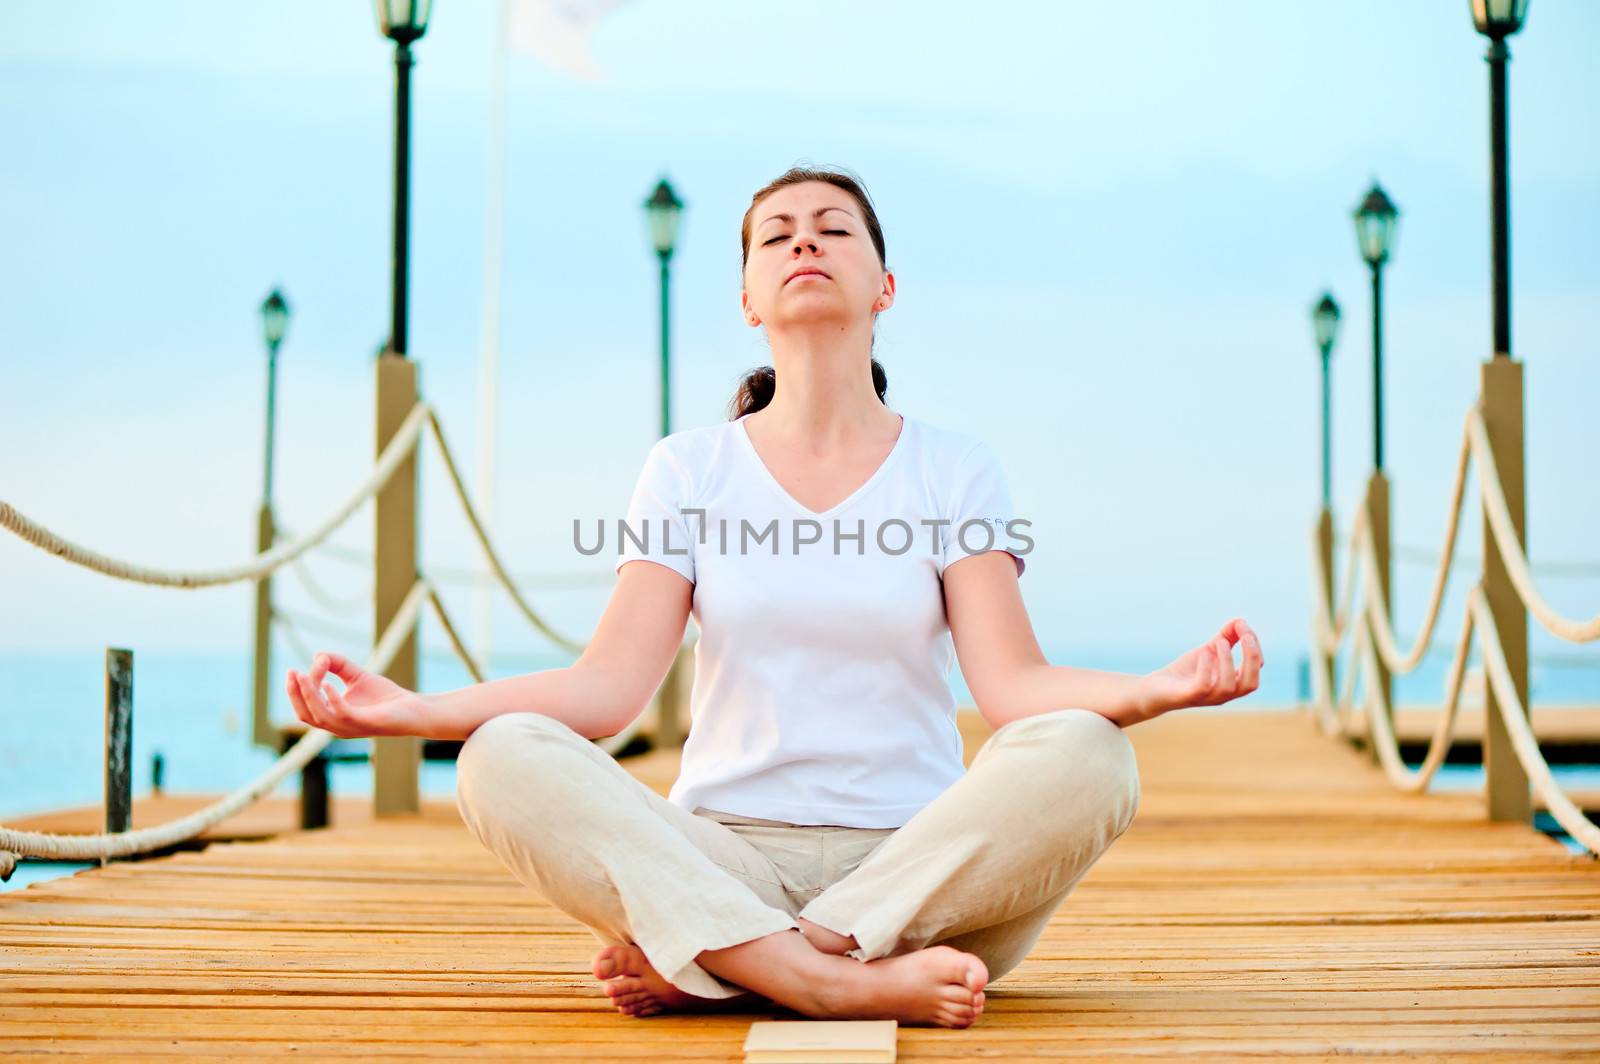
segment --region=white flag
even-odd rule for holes
[[[511,50],[530,53],[548,64],[590,81],[600,81],[602,73],[589,51],[589,36],[596,23],[625,0],[509,0],[508,44]]]

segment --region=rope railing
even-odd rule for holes
[[[465,666],[475,682],[481,683],[486,681],[485,667],[468,651],[436,590],[430,582],[428,586],[428,596],[436,617],[444,631],[456,655]],[[605,752],[614,756],[631,741],[641,728],[644,715],[640,712],[619,732],[611,736],[592,740]]]
[[[1468,440],[1464,434],[1458,457],[1447,517],[1446,531],[1425,616],[1411,650],[1401,652],[1395,631],[1390,624],[1388,602],[1380,582],[1371,520],[1361,521],[1359,534],[1367,600],[1365,614],[1371,625],[1371,634],[1377,651],[1389,669],[1394,673],[1407,674],[1415,670],[1424,659],[1432,640],[1450,575],[1450,565],[1456,547],[1471,454]]]
[[[438,445],[440,457],[445,466],[459,501],[493,574],[527,621],[553,642],[566,649],[581,653],[585,644],[558,633],[532,609],[508,574],[489,538],[476,508],[472,503],[451,450],[446,442],[441,424],[436,416],[429,410],[428,424]]]
[[[206,807],[161,825],[124,832],[75,835],[17,831],[0,826],[0,874],[8,878],[18,855],[58,860],[103,860],[155,850],[190,839],[272,792],[290,774],[303,768],[336,737],[330,732],[314,727],[253,780]],[[427,597],[427,584],[419,580],[412,588],[365,663],[367,670],[382,672],[392,663]]]
[[[458,499],[494,577],[532,627],[566,650],[581,653],[587,645],[558,633],[528,603],[505,568],[471,500],[434,410],[419,399],[377,458],[369,475],[349,498],[310,532],[274,545],[243,564],[211,569],[167,569],[118,559],[73,542],[0,500],[0,526],[32,545],[63,560],[110,577],[148,585],[192,589],[259,580],[300,559],[305,552],[323,543],[364,504],[387,485],[403,462],[414,454],[424,423],[430,428]],[[19,831],[0,826],[0,880],[9,878],[21,856],[58,860],[106,860],[156,850],[189,840],[271,793],[282,781],[314,760],[336,736],[314,726],[255,778],[202,809],[160,825],[123,832],[77,835]],[[432,582],[419,576],[369,655],[365,669],[381,673],[388,669],[415,627],[423,604],[430,606],[454,652],[476,682],[485,682],[485,669],[468,650]],[[617,734],[593,740],[612,756],[633,740],[642,725],[642,712]],[[274,616],[289,639],[310,654],[297,629],[276,611]],[[301,564],[295,568],[314,598],[320,590]]]
[[[366,501],[387,485],[401,463],[410,455],[425,421],[432,415],[427,405],[419,400],[380,455],[368,477],[345,502],[311,532],[263,552],[247,562],[219,569],[201,570],[162,569],[112,558],[70,541],[38,524],[4,501],[0,501],[0,526],[32,545],[69,562],[115,578],[143,584],[191,589],[255,580],[271,574],[332,534]]]
[[[1564,830],[1596,856],[1600,856],[1600,827],[1588,819],[1579,808],[1566,797],[1555,780],[1531,727],[1528,712],[1519,697],[1488,601],[1480,586],[1473,589],[1468,601],[1480,636],[1486,674],[1496,696],[1496,703],[1514,750],[1534,789],[1546,803],[1547,810]]]
[[[291,570],[310,598],[322,609],[335,614],[371,607],[373,587],[370,583],[358,592],[342,596],[331,593],[312,574],[303,557],[294,560]]]
[[[1325,578],[1320,570],[1321,565],[1320,556],[1313,542],[1313,557],[1316,565],[1314,593],[1317,606],[1313,614],[1313,635],[1318,649],[1329,655],[1336,654],[1349,630],[1357,585],[1357,566],[1351,565],[1347,569],[1336,613],[1327,599]],[[1359,536],[1366,525],[1367,515],[1364,508],[1357,512],[1351,534]]]
[[[507,571],[519,587],[538,590],[566,590],[609,585],[615,581],[615,573],[607,568],[588,572],[568,573],[535,573],[527,571]],[[440,587],[448,585],[474,587],[493,579],[494,574],[486,570],[436,562],[432,568],[433,577]],[[315,546],[314,553],[345,565],[370,571],[374,562],[371,551],[343,544],[331,540]],[[290,535],[292,530],[280,526],[280,531]]]
[[[1600,577],[1600,563],[1565,560],[1529,561],[1529,568],[1534,573],[1551,577],[1575,579]],[[1439,552],[1412,544],[1396,543],[1391,546],[1391,557],[1398,563],[1433,566],[1438,562]],[[1452,564],[1452,570],[1479,571],[1484,559],[1478,555],[1458,552]],[[1341,553],[1349,552],[1352,546],[1348,535],[1336,535],[1334,550]]]
[[[148,852],[187,841],[268,795],[292,773],[304,768],[336,737],[333,733],[313,727],[253,780],[198,811],[157,826],[124,832],[89,834],[61,834],[19,831],[0,826],[0,879],[9,878],[20,856],[62,861],[105,860]],[[394,660],[425,604],[430,607],[464,665],[476,682],[485,682],[485,672],[463,645],[457,629],[433,585],[425,578],[417,579],[364,665],[368,671],[384,672]],[[619,733],[594,741],[612,755],[633,740],[644,720],[641,712]]]
[[[1504,496],[1496,461],[1479,404],[1468,410],[1443,543],[1425,616],[1411,649],[1400,649],[1379,576],[1377,548],[1366,507],[1357,512],[1350,537],[1355,547],[1345,574],[1346,593],[1359,582],[1364,596],[1359,611],[1347,597],[1335,616],[1327,599],[1328,575],[1316,539],[1312,539],[1313,637],[1319,653],[1312,655],[1312,713],[1319,730],[1328,735],[1349,735],[1344,718],[1355,713],[1358,677],[1364,692],[1361,707],[1365,733],[1387,778],[1401,791],[1420,794],[1429,786],[1452,746],[1474,635],[1481,650],[1485,675],[1517,759],[1535,791],[1558,824],[1593,855],[1600,856],[1600,829],[1560,789],[1530,725],[1529,711],[1518,692],[1483,585],[1471,586],[1446,681],[1445,701],[1421,764],[1413,770],[1401,756],[1386,685],[1379,681],[1383,667],[1398,675],[1413,672],[1430,651],[1454,557],[1469,463],[1476,468],[1484,512],[1508,576],[1520,599],[1551,633],[1577,643],[1600,639],[1600,617],[1576,622],[1555,612],[1539,593]],[[1353,632],[1352,657],[1336,698],[1329,666]]]
[[[1551,634],[1572,642],[1589,642],[1600,638],[1600,614],[1583,622],[1566,618],[1551,606],[1536,586],[1522,545],[1517,535],[1498,474],[1498,468],[1481,411],[1476,406],[1469,415],[1468,429],[1489,525],[1508,575],[1519,596],[1530,611]]]

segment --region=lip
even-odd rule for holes
[[[818,268],[814,267],[804,267],[792,273],[786,280],[785,284],[801,276],[814,275],[819,275],[826,278],[831,279],[830,275]]]

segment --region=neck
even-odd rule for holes
[[[779,330],[768,328],[768,338],[778,382],[771,403],[757,415],[774,435],[801,442],[820,453],[861,438],[897,432],[901,420],[878,398],[871,376],[871,319],[858,325],[845,325],[835,321],[810,323]]]

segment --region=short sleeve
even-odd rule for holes
[[[1019,578],[1026,564],[1022,554],[1031,548],[1031,539],[1026,536],[1024,524],[1012,529],[1011,524],[1017,517],[1004,471],[998,458],[987,444],[981,441],[968,451],[956,468],[947,517],[951,522],[945,527],[940,572],[963,558],[990,550],[1002,550],[1014,557]]]
[[[625,520],[617,527],[618,551],[615,569],[619,571],[629,561],[642,559],[658,563],[676,571],[691,583],[695,583],[694,540],[691,530],[697,524],[680,509],[688,505],[688,476],[663,437],[648,453],[630,499]]]

